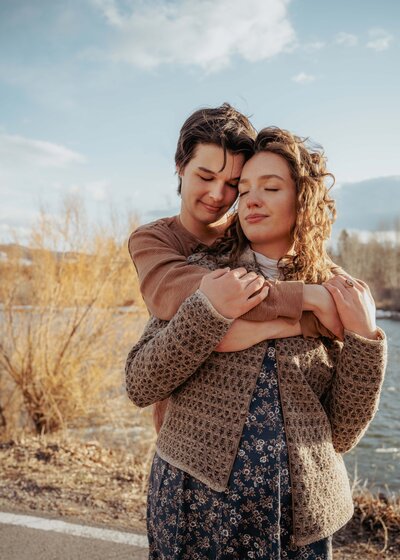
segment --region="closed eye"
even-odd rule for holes
[[[241,197],[247,194],[248,194],[249,191],[241,191],[243,192],[239,192],[238,196]]]

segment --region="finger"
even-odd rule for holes
[[[264,278],[255,272],[250,272],[240,278],[241,283],[245,286],[246,286],[251,283],[258,278],[259,278],[263,281],[261,282],[264,283]]]
[[[231,270],[229,269],[231,268],[227,267],[223,269],[218,269],[206,275],[210,277],[211,278],[215,278],[213,279],[219,278],[224,275]]]
[[[324,286],[329,285],[334,286],[338,286],[342,284],[343,282],[343,276],[338,275],[334,277],[323,283]]]
[[[356,282],[367,291],[369,295],[372,295],[371,292],[370,288],[368,284],[362,280],[358,279],[356,279]]]
[[[231,274],[237,278],[240,278],[247,274],[247,270],[243,267],[239,267],[241,268],[237,268],[232,271],[231,270]]]
[[[329,282],[329,285],[335,287],[340,290],[344,297],[347,301],[352,299],[352,295],[350,292],[356,290],[355,285],[355,281],[348,276],[338,275],[335,279]],[[325,286],[326,288],[329,286]]]
[[[247,281],[251,281],[260,276],[260,275],[253,271],[249,271],[251,272],[248,272],[240,278],[242,279],[240,280]]]
[[[269,290],[268,286],[266,286],[257,294],[256,294],[249,298],[243,308],[243,313],[245,313],[253,308],[264,300],[268,295]]]
[[[264,278],[258,276],[246,286],[245,291],[245,292],[248,296],[249,297],[259,290],[264,287],[265,281],[264,283]],[[267,287],[269,291],[269,287],[267,286]]]
[[[346,294],[346,289],[339,286],[339,287],[331,285],[326,285],[325,287],[329,292],[333,298],[336,305],[346,303],[347,300],[345,296]]]
[[[344,273],[342,273],[335,276],[335,279],[342,283],[344,282],[346,284],[350,287],[351,287],[349,283],[349,282],[354,284],[355,280],[353,277],[348,274]]]

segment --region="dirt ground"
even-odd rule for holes
[[[153,450],[136,450],[135,456],[122,449],[107,449],[94,442],[84,443],[70,439],[59,440],[47,438],[26,437],[17,441],[0,441],[0,508],[18,511],[48,513],[54,515],[105,524],[111,527],[145,531],[146,486]],[[355,497],[356,514],[351,522],[334,536],[334,560],[400,559],[400,547],[399,502],[389,502],[384,496],[373,498],[369,495]]]

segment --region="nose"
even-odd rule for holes
[[[252,189],[250,189],[247,195],[246,199],[246,203],[248,208],[256,207],[260,207],[261,203],[260,199],[256,191]]]
[[[224,188],[225,184],[224,181],[217,181],[217,180],[211,182],[209,193],[210,198],[214,200],[216,202],[220,202],[223,200],[224,196]]]

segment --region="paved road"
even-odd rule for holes
[[[39,516],[32,517],[25,514],[18,515],[0,512],[0,560],[129,560],[148,560],[148,551],[143,546],[146,540],[143,534],[136,534],[123,531],[111,531],[102,527],[88,526],[79,525],[78,523],[46,518]]]

